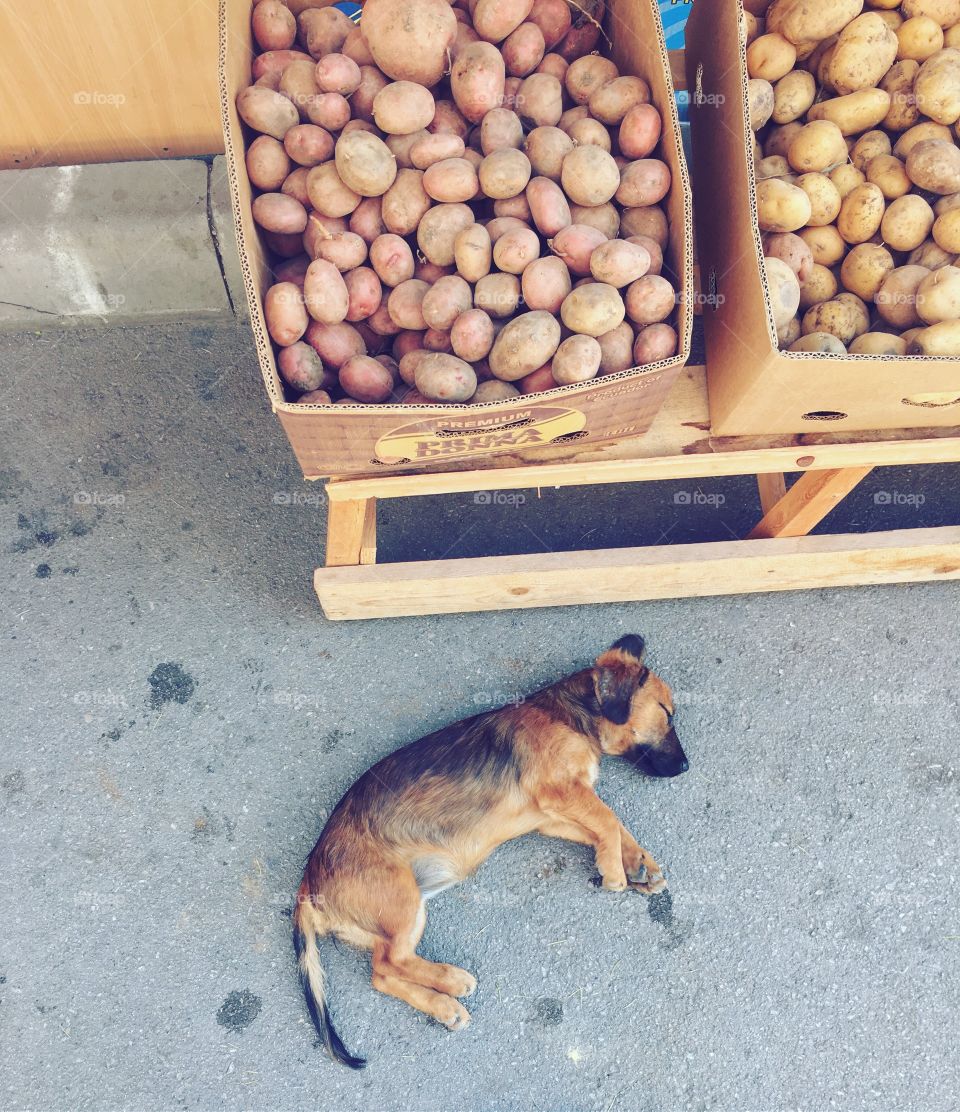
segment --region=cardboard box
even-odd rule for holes
[[[686,28],[686,54],[692,137],[698,258],[702,285],[708,385],[712,429],[720,435],[795,433],[848,430],[862,430],[960,425],[960,359],[795,353],[779,350],[762,265],[747,109],[747,75],[740,0],[696,0]]]
[[[612,55],[624,74],[641,74],[651,85],[651,96],[664,121],[662,152],[672,172],[673,182],[666,204],[671,236],[664,263],[677,280],[680,292],[677,327],[681,346],[677,356],[645,368],[625,371],[583,384],[561,387],[512,402],[465,406],[362,405],[304,406],[286,403],[262,309],[262,296],[272,281],[268,259],[251,216],[252,189],[245,171],[244,152],[249,135],[236,114],[235,97],[250,81],[252,50],[250,26],[251,0],[222,0],[220,11],[220,74],[222,115],[238,241],[255,342],[268,396],[307,478],[443,468],[445,462],[457,466],[498,453],[571,440],[592,444],[640,435],[648,429],[689,354],[692,325],[692,204],[664,38],[655,0],[610,0],[605,26],[613,42]]]

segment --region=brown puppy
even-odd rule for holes
[[[673,726],[673,700],[669,687],[643,664],[643,638],[628,634],[600,656],[593,668],[580,671],[523,701],[456,723],[398,750],[375,765],[352,786],[334,810],[308,860],[294,915],[294,941],[307,1004],[314,1023],[332,1057],[355,1069],[366,1063],[348,1052],[333,1027],[327,1012],[317,938],[329,934],[372,953],[372,983],[379,991],[398,997],[452,1029],[466,1027],[470,1016],[456,998],[470,995],[476,987],[474,976],[457,967],[425,960],[415,953],[426,922],[425,900],[469,875],[502,843],[533,831],[594,846],[603,888],[656,893],[666,886],[659,866],[594,792],[602,754],[624,756],[653,776],[675,776],[689,767]]]

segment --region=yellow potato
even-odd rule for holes
[[[960,48],[945,48],[929,58],[922,64],[914,85],[914,93],[919,111],[935,122],[945,125],[955,124],[960,118]]]
[[[480,278],[474,286],[474,306],[484,310],[491,316],[499,319],[511,317],[516,310],[520,300],[521,288],[520,280],[516,275],[493,273]]]
[[[530,161],[522,151],[512,148],[505,148],[493,152],[485,157],[480,165],[478,173],[480,186],[484,195],[493,199],[508,199],[523,193],[527,186],[531,175]]]
[[[548,362],[557,350],[562,336],[560,322],[551,314],[541,309],[519,315],[504,326],[497,336],[489,356],[490,368],[496,378],[512,382],[524,377]]]
[[[943,28],[948,28],[960,22],[960,0],[903,0],[902,11],[906,17],[927,16],[933,19]]]
[[[929,204],[917,194],[911,194],[894,200],[889,206],[884,214],[880,229],[882,239],[891,248],[898,251],[912,251],[920,246],[929,236],[934,223],[934,214]]]
[[[814,264],[805,280],[800,287],[799,308],[806,310],[812,306],[829,300],[835,297],[838,291],[838,284],[833,272],[821,264]]]
[[[748,77],[761,79],[771,82],[777,82],[794,68],[797,55],[796,47],[781,35],[774,33],[760,36],[752,41],[746,50]]]
[[[792,317],[785,326],[777,331],[777,338],[780,348],[787,348],[800,338],[800,329],[801,325],[799,317]]]
[[[918,330],[908,344],[907,354],[931,357],[960,357],[960,321],[955,320],[941,323]]]
[[[891,201],[903,196],[911,190],[912,184],[906,172],[903,162],[892,155],[879,155],[869,162],[866,173],[869,182],[878,186],[886,199]]]
[[[862,243],[873,237],[880,228],[885,209],[885,202],[883,194],[877,185],[867,183],[856,188],[844,198],[837,221],[837,230],[847,243]]]
[[[574,288],[564,300],[560,310],[564,325],[573,332],[598,337],[623,323],[626,311],[623,299],[616,288],[606,283],[591,282]],[[649,276],[648,281],[657,276]]]
[[[870,88],[822,101],[814,105],[808,113],[808,120],[828,120],[836,124],[844,136],[855,135],[876,126],[886,117],[891,105],[891,95],[882,89]]]
[[[921,321],[916,311],[916,298],[919,285],[930,273],[925,267],[914,265],[906,265],[895,269],[886,277],[874,299],[877,310],[883,320],[901,330],[919,325]]]
[[[960,149],[952,142],[936,139],[922,141],[911,147],[910,151],[906,158],[906,171],[910,179],[922,189],[941,194],[951,194],[960,191]]]
[[[945,266],[927,275],[918,285],[915,302],[917,314],[923,322],[930,325],[953,320],[960,320],[960,269],[955,266]]]
[[[947,252],[960,253],[960,208],[953,208],[938,216],[933,226],[932,231],[933,238],[938,246]]]
[[[775,124],[782,125],[798,120],[808,111],[816,98],[816,82],[812,74],[801,68],[785,74],[774,86],[774,101],[771,118]]]
[[[835,226],[830,225],[817,228],[803,228],[797,233],[810,249],[815,263],[825,267],[832,267],[843,258],[848,250],[847,245]]]
[[[492,247],[489,233],[483,225],[475,223],[461,230],[456,236],[454,242],[454,260],[458,273],[470,283],[475,283],[490,272],[492,261]]]
[[[903,60],[907,59],[922,62],[942,49],[944,44],[944,33],[939,23],[924,14],[907,19],[897,28],[896,35],[899,43],[897,58]]]
[[[774,107],[775,100],[773,87],[770,82],[760,79],[749,79],[748,84],[748,97],[749,119],[751,128],[756,131],[765,125],[771,117]]]
[[[793,178],[787,159],[782,156],[768,156],[758,161],[754,166],[755,179],[760,180],[776,177],[785,178]]]
[[[890,107],[882,122],[882,127],[888,131],[902,132],[914,126],[919,118],[919,113],[913,93],[913,88],[920,66],[918,62],[908,59],[896,62],[882,78],[879,87],[891,97]]]
[[[853,306],[836,298],[812,305],[804,315],[801,326],[803,335],[809,335],[813,333],[827,333],[834,336],[845,346],[851,342],[857,334],[858,318]]]
[[[788,350],[798,352],[815,352],[845,355],[848,350],[841,341],[834,335],[828,332],[812,332],[802,336],[789,345]]]
[[[341,180],[348,188],[363,197],[383,196],[394,182],[398,171],[396,158],[383,141],[371,133],[358,130],[342,134],[337,141],[335,151],[335,165]]]
[[[764,261],[764,270],[771,309],[773,313],[775,328],[779,331],[796,315],[800,302],[801,288],[796,274],[787,263],[778,258],[766,257]]]
[[[906,354],[907,344],[903,338],[890,333],[877,331],[864,333],[854,339],[848,349],[849,354],[891,356],[902,356]]]
[[[945,251],[931,239],[928,239],[911,251],[906,263],[923,266],[930,270],[934,270],[946,265],[954,265],[957,259],[957,254]]]
[[[846,197],[849,192],[866,181],[865,174],[850,163],[844,163],[830,171],[828,176],[840,194],[841,200]]]
[[[794,44],[816,43],[842,31],[845,26],[860,13],[864,0],[831,0],[830,4],[821,0],[774,0],[766,14],[766,28],[768,32],[778,32]]]
[[[778,156],[787,157],[790,144],[795,136],[802,130],[803,124],[796,120],[777,126],[768,128],[763,148],[764,156]]]
[[[821,226],[834,223],[841,209],[842,199],[837,188],[826,175],[819,173],[808,173],[797,177],[795,185],[807,194],[811,204],[811,213],[807,222],[808,226]]]
[[[853,247],[844,260],[841,267],[840,276],[843,286],[849,291],[866,301],[872,301],[879,290],[887,274],[895,268],[895,261],[889,251],[884,247],[876,244],[862,243]]]
[[[872,130],[859,137],[849,153],[853,165],[864,174],[866,174],[869,163],[878,156],[891,154],[891,142],[889,137],[883,130]]]
[[[865,301],[855,294],[849,291],[844,291],[837,294],[834,300],[849,306],[853,314],[855,330],[855,335],[859,335],[868,331],[870,324],[870,312]]]
[[[893,153],[898,157],[905,160],[909,155],[913,147],[926,140],[939,140],[949,143],[953,141],[953,136],[949,127],[929,120],[925,120],[912,126],[901,135],[894,146]]]
[[[811,211],[810,199],[803,190],[773,177],[757,183],[756,190],[759,225],[762,231],[781,232],[792,232],[804,227],[809,222]]]
[[[422,253],[430,262],[442,267],[453,266],[455,259],[454,243],[459,232],[475,223],[475,216],[469,206],[463,203],[436,204],[424,214],[417,229],[417,243]]]
[[[818,120],[806,124],[794,137],[790,143],[788,151],[788,158],[792,167],[799,172],[823,172],[836,165],[847,161],[848,153],[842,131],[833,121]]]
[[[841,95],[874,88],[896,59],[898,48],[898,38],[879,14],[870,11],[855,18],[841,31],[829,63],[829,76],[832,87]]]

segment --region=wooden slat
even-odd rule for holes
[[[328,508],[328,523],[326,545],[326,567],[356,566],[360,564],[365,537],[369,540],[369,518],[376,513],[371,499],[358,499],[349,501],[330,501]]]
[[[786,479],[784,473],[773,472],[766,474],[761,474],[757,476],[758,491],[763,512],[766,515],[786,493]]]
[[[801,476],[797,481],[769,510],[749,535],[750,539],[781,537],[796,537],[806,535],[850,493],[872,469],[871,467],[846,468],[811,472]]]
[[[0,147],[0,168],[179,157],[223,152],[217,81],[218,0],[79,0],[49,4],[28,0],[8,0],[0,5],[0,67],[6,76],[0,87],[0,118],[4,119]]]
[[[376,565],[377,551],[377,537],[376,498],[367,500],[362,530],[359,560],[360,565]]]
[[[813,587],[960,579],[960,526],[879,533],[722,542],[610,550],[418,562],[362,567],[317,569],[314,585],[326,616],[336,620],[479,611],[805,589]]]

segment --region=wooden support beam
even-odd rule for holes
[[[773,506],[766,510],[764,517],[750,533],[747,539],[805,536],[871,471],[872,467],[852,467],[811,472],[802,475],[793,485]]]
[[[762,510],[765,515],[782,499],[786,492],[786,477],[781,471],[767,474],[761,474],[757,476],[758,489]]]
[[[960,526],[875,533],[719,542],[654,547],[447,560],[316,569],[315,588],[326,616],[331,619],[353,619],[496,610],[804,589],[816,587],[960,579]]]
[[[355,566],[364,563],[375,563],[375,521],[376,503],[374,498],[345,501],[330,501],[328,505],[328,521],[325,562],[327,567]],[[369,556],[372,541],[373,559],[362,560],[365,547]]]

